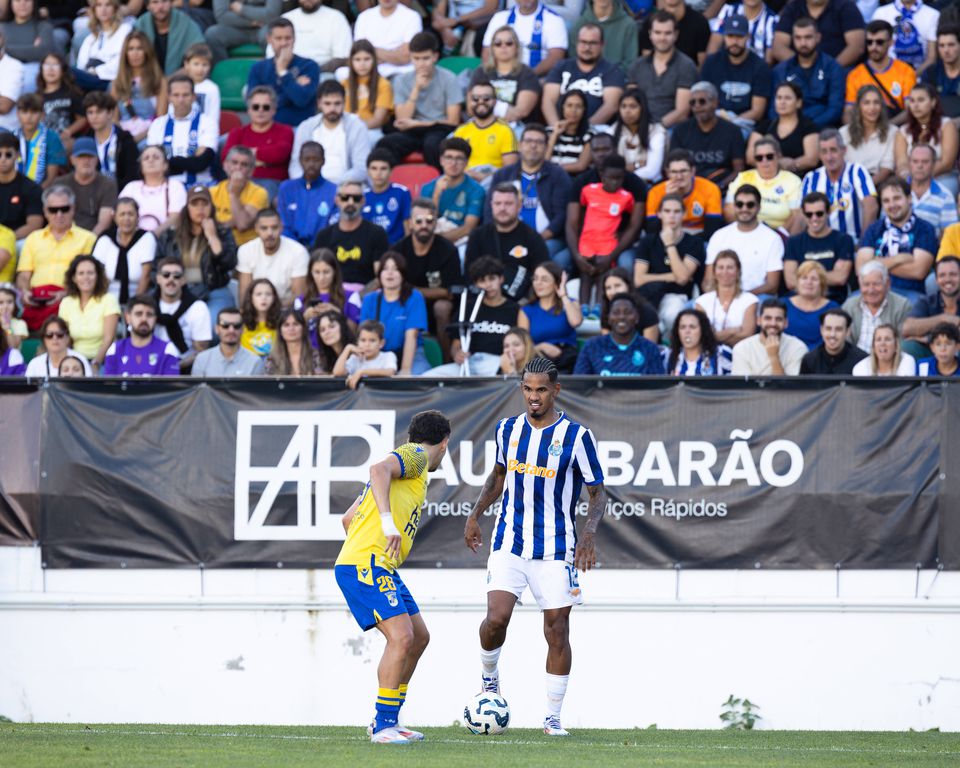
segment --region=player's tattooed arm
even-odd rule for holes
[[[578,570],[587,571],[596,565],[595,535],[599,524],[604,514],[606,503],[605,487],[601,484],[587,486],[588,496],[587,520],[582,533],[579,537],[575,554],[575,566]]]
[[[495,464],[484,483],[477,501],[466,520],[464,538],[467,547],[476,553],[482,545],[482,536],[478,520],[479,516],[492,504],[499,498],[503,491],[506,470],[501,464]]]

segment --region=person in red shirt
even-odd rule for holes
[[[626,168],[625,160],[620,155],[611,155],[603,161],[600,170],[600,182],[586,185],[581,193],[574,232],[580,232],[575,242],[567,242],[580,275],[580,300],[587,317],[599,317],[599,301],[593,294],[607,271],[617,263],[628,270],[632,270],[635,254],[631,247],[636,240],[642,220],[643,208],[635,203],[633,196],[624,187]]]
[[[275,121],[277,106],[277,97],[273,87],[263,85],[252,88],[247,97],[247,112],[251,123],[233,129],[229,132],[221,156],[225,159],[231,148],[238,145],[250,148],[255,154],[254,181],[268,190],[271,200],[275,197],[280,183],[288,178],[288,170],[294,139],[294,130],[289,126]]]

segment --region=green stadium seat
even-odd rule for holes
[[[40,339],[34,338],[26,338],[21,341],[20,350],[25,363],[29,363],[38,353],[40,345]]]
[[[442,350],[438,341],[434,337],[426,335],[421,335],[423,346],[425,356],[432,367],[436,367],[443,364],[443,357]]]
[[[246,86],[250,70],[256,61],[252,59],[227,59],[217,63],[211,75],[211,79],[219,88],[221,95],[221,109],[242,112],[246,110],[243,92]]]
[[[260,59],[264,58],[265,52],[264,48],[258,44],[244,44],[229,49],[228,51],[230,58],[245,58]]]
[[[465,71],[475,69],[483,63],[480,57],[458,56],[451,56],[439,60],[438,65],[457,75]]]

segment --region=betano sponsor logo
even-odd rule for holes
[[[550,479],[555,477],[557,473],[555,469],[548,468],[526,463],[518,462],[515,458],[508,461],[507,471]]]

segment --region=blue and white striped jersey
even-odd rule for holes
[[[603,483],[603,472],[599,462],[595,437],[589,430],[560,413],[556,422],[542,429],[532,427],[524,414],[501,420],[496,427],[497,463],[506,469],[502,504],[494,528],[492,551],[504,550],[526,559],[572,561],[576,542],[575,514],[583,484],[593,485]]]
[[[852,236],[858,242],[864,229],[862,201],[870,195],[876,196],[876,189],[869,173],[857,163],[846,163],[837,183],[831,181],[825,168],[820,167],[807,173],[802,181],[801,198],[811,192],[818,191],[826,194],[830,202],[830,223],[832,228]]]

